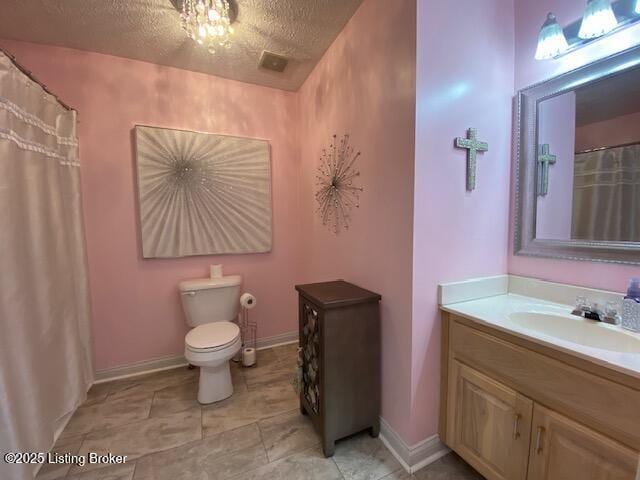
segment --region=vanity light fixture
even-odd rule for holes
[[[539,34],[535,56],[536,60],[556,59],[593,42],[605,38],[631,26],[640,23],[640,0],[617,0],[613,2],[609,0],[587,0],[585,10],[582,17],[567,25],[563,26],[558,24],[553,13],[549,13],[546,20],[541,29]]]
[[[613,30],[619,25],[611,6],[610,0],[588,0],[588,4],[584,13],[581,26],[578,35],[582,39],[587,39],[596,38],[605,35]]]
[[[535,59],[540,60],[553,58],[563,53],[568,50],[569,46],[562,28],[558,23],[554,14],[550,12],[539,33],[537,48],[535,55]]]

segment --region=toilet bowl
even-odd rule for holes
[[[200,371],[198,395],[198,403],[207,404],[222,400],[232,395],[233,391],[232,380],[230,372],[229,360],[235,356],[241,347],[241,337],[238,325],[225,321],[221,321],[198,326],[189,332],[185,338],[185,357],[190,364],[200,367]]]
[[[238,314],[241,277],[237,275],[183,281],[178,285],[188,326],[194,327],[185,336],[185,357],[190,364],[200,367],[198,401],[204,405],[226,399],[233,394],[233,390],[229,362],[241,349],[241,339],[240,330],[236,322]]]

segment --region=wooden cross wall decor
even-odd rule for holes
[[[544,144],[539,146],[539,151],[537,159],[538,163],[538,181],[537,186],[538,196],[544,196],[548,194],[549,174],[549,169],[551,165],[556,163],[556,156],[550,153],[550,144]]]
[[[466,187],[468,191],[474,191],[476,184],[476,162],[477,152],[483,152],[488,151],[489,146],[487,142],[479,141],[477,138],[477,133],[475,128],[469,128],[467,131],[467,138],[459,137],[455,139],[455,147],[460,148],[467,149],[467,178]]]

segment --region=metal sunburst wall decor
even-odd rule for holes
[[[360,176],[360,172],[356,169],[356,162],[362,152],[355,152],[353,148],[349,143],[349,135],[345,134],[339,142],[335,133],[328,149],[323,149],[318,170],[316,185],[318,189],[315,196],[318,204],[317,211],[324,225],[332,225],[334,233],[338,234],[342,228],[348,229],[351,221],[351,213],[354,208],[359,208],[359,197],[364,188],[354,185],[354,181]]]

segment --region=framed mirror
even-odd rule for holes
[[[517,111],[515,127],[516,163],[515,253],[519,255],[632,264],[640,264],[640,46],[628,50],[520,91],[517,97]]]

